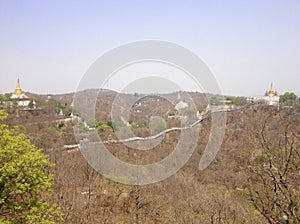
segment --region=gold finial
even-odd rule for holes
[[[275,93],[273,89],[273,85],[272,82],[269,90],[269,95],[274,95]]]
[[[18,77],[17,84],[14,94],[19,95],[23,94],[22,93],[22,91],[20,85],[19,79]]]

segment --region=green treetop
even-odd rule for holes
[[[280,96],[280,102],[284,104],[284,105],[291,106],[295,103],[298,98],[296,94],[291,92],[285,92],[284,94]]]

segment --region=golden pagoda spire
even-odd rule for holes
[[[19,95],[23,94],[22,93],[22,90],[21,90],[19,78],[18,77],[17,84],[14,94]]]
[[[274,95],[275,93],[275,91],[273,89],[273,85],[272,82],[269,90],[269,95]]]

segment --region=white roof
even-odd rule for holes
[[[28,99],[30,98],[23,93],[19,95],[15,94],[12,94],[11,99]]]

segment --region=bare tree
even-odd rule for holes
[[[271,115],[264,121],[260,129],[256,134],[257,143],[255,146],[256,150],[251,152],[251,156],[249,156],[249,163],[246,169],[248,177],[248,183],[247,185],[248,195],[254,206],[268,221],[270,224],[281,223],[290,223],[292,224],[300,222],[300,189],[299,185],[300,181],[300,150],[299,125],[298,120],[293,119],[293,114],[288,113],[286,117],[281,114],[275,116]]]

